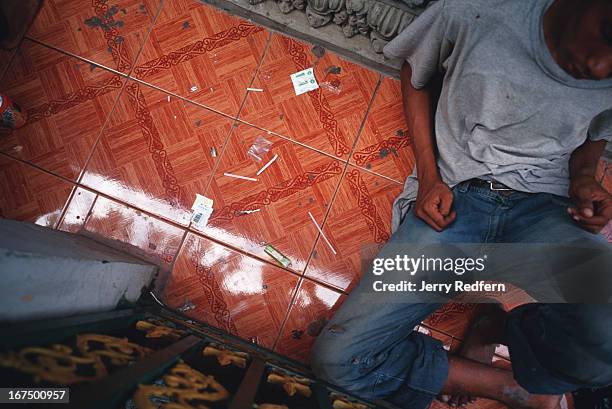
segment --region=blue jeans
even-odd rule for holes
[[[366,399],[385,399],[402,408],[418,409],[427,407],[442,388],[448,375],[448,357],[440,342],[413,329],[442,304],[382,302],[372,305],[362,302],[358,294],[368,291],[376,277],[368,271],[319,336],[311,353],[311,365],[317,376]],[[584,386],[598,387],[612,383],[612,309],[610,305],[564,304],[527,304],[509,312],[505,337],[509,347],[515,380],[530,392],[550,394],[565,393]],[[411,210],[378,257],[395,257],[393,244],[410,242],[429,243],[535,243],[581,239],[589,242],[603,240],[577,227],[565,211],[570,204],[568,199],[549,194],[535,194],[493,191],[467,181],[455,187],[453,208],[457,213],[456,221],[439,234],[417,217]],[[573,339],[592,333],[588,351]]]

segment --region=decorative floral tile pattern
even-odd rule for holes
[[[327,51],[277,34],[193,0],[120,0],[47,0],[12,62],[0,61],[0,88],[24,107],[30,119],[19,131],[0,130],[0,216],[32,222],[88,236],[145,257],[155,257],[168,270],[155,286],[164,302],[188,315],[307,364],[314,339],[363,274],[362,259],[372,257],[390,237],[391,206],[415,162],[403,113],[399,82],[350,63]],[[473,304],[453,302],[435,312],[417,327],[456,351],[479,309]],[[214,213],[201,233],[189,222],[196,193],[214,199]],[[289,75],[312,66],[320,88],[296,97]],[[259,162],[247,152],[260,136],[271,143]],[[292,262],[284,269],[263,250],[269,242]],[[597,172],[605,188],[612,189],[610,165],[602,162]],[[499,299],[507,309],[526,301],[522,293],[516,292]],[[333,253],[309,217],[310,211],[337,253]],[[474,407],[500,409],[497,403],[480,399]],[[256,172],[275,155],[279,156],[262,174]],[[258,179],[254,181],[226,176],[226,173]],[[509,366],[507,361],[498,356],[495,364]],[[603,233],[612,238],[609,225]]]
[[[210,174],[218,157],[210,152],[213,147],[219,154],[231,127],[231,121],[225,117],[206,109],[173,97],[158,90],[130,80],[125,88],[93,154],[82,180],[83,184],[133,206],[184,225],[189,223],[195,193],[204,194]]]
[[[300,272],[304,269],[318,233],[307,212],[311,212],[320,225],[323,220],[323,216],[330,203],[344,167],[343,163],[333,158],[285,139],[269,134],[251,126],[240,123],[234,130],[206,195],[214,200],[214,211],[203,233],[262,258],[275,261],[263,251],[266,244],[271,244],[291,261],[291,269]],[[263,137],[272,144],[269,151],[258,161],[247,153],[258,137]],[[257,177],[256,173],[277,154],[279,158]],[[254,181],[225,176],[225,172],[258,179]]]
[[[42,7],[29,31],[28,36],[56,48],[79,56],[123,73],[128,73],[132,67],[162,2],[161,0],[45,0]]]
[[[237,114],[263,54],[270,34],[263,28],[193,0],[174,0],[165,3],[133,72],[134,77],[232,116]]]
[[[377,92],[355,149],[351,154],[350,163],[362,167],[390,178],[401,183],[412,173],[415,163],[415,159],[411,144],[411,136],[404,117],[401,90],[399,81],[388,77],[384,77]]]
[[[0,129],[0,150],[13,156],[28,161],[62,176],[76,180],[84,166],[124,83],[124,78],[98,66],[89,64],[82,61],[25,39],[0,83],[1,89],[26,111],[28,118],[26,125],[18,130]]]
[[[379,79],[379,75],[347,61],[330,52],[326,52],[319,58],[312,51],[312,46],[279,34],[274,34],[252,87],[264,92],[249,92],[245,105],[240,116],[243,120],[285,136],[342,159],[346,159],[354,143]],[[296,96],[290,75],[311,67],[314,69],[316,79],[321,86],[315,90]]]
[[[319,239],[306,272],[306,276],[322,281],[343,291],[350,291],[358,281],[363,272],[364,256],[374,257],[380,248],[390,237],[391,210],[393,201],[402,189],[401,185],[353,166],[349,166],[341,184],[323,228],[324,233],[337,253],[335,256],[324,240]]]
[[[279,268],[244,255],[197,235],[190,233],[186,239],[165,290],[163,297],[164,302],[173,309],[193,303],[194,308],[184,312],[195,320],[206,322],[242,338],[256,342],[263,347],[272,348],[274,341],[278,336],[282,323],[298,283],[298,277]]]

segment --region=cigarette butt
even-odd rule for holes
[[[273,158],[262,167],[256,174],[258,176],[266,170],[273,162],[277,160],[278,156],[278,154],[275,154]]]
[[[253,178],[245,176],[237,175],[230,173],[225,172],[224,175],[224,176],[236,178],[245,180],[252,181],[256,182],[258,180],[255,178]]]
[[[198,90],[198,87],[196,86],[192,86],[190,89],[191,92],[194,92]]]
[[[311,213],[310,210],[308,213],[312,221],[323,238],[324,240],[327,244],[334,255],[338,254],[337,253],[325,235],[321,228],[316,221],[314,217]]]
[[[247,91],[259,92],[263,92],[265,90],[258,88],[247,88]]]
[[[167,101],[170,102],[170,97],[168,94],[167,99]]]

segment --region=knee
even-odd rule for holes
[[[353,358],[348,350],[348,345],[342,346],[339,339],[321,334],[317,339],[311,351],[310,361],[312,370],[317,377],[326,381],[342,387],[346,387],[350,385],[354,379],[353,365],[352,364]]]
[[[317,339],[311,351],[311,355],[310,360],[312,369],[316,376],[327,380],[328,375],[332,370],[332,369],[342,365],[345,358],[342,351],[337,349],[334,345],[335,343],[327,337],[320,335]]]

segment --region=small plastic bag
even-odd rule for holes
[[[262,162],[262,157],[269,151],[273,143],[269,141],[262,136],[258,136],[255,141],[250,147],[246,153],[251,156],[258,161]]]
[[[341,86],[340,81],[336,80],[332,80],[330,83],[330,81],[326,81],[319,84],[321,88],[325,89],[329,91],[334,94],[339,95],[341,92]]]

